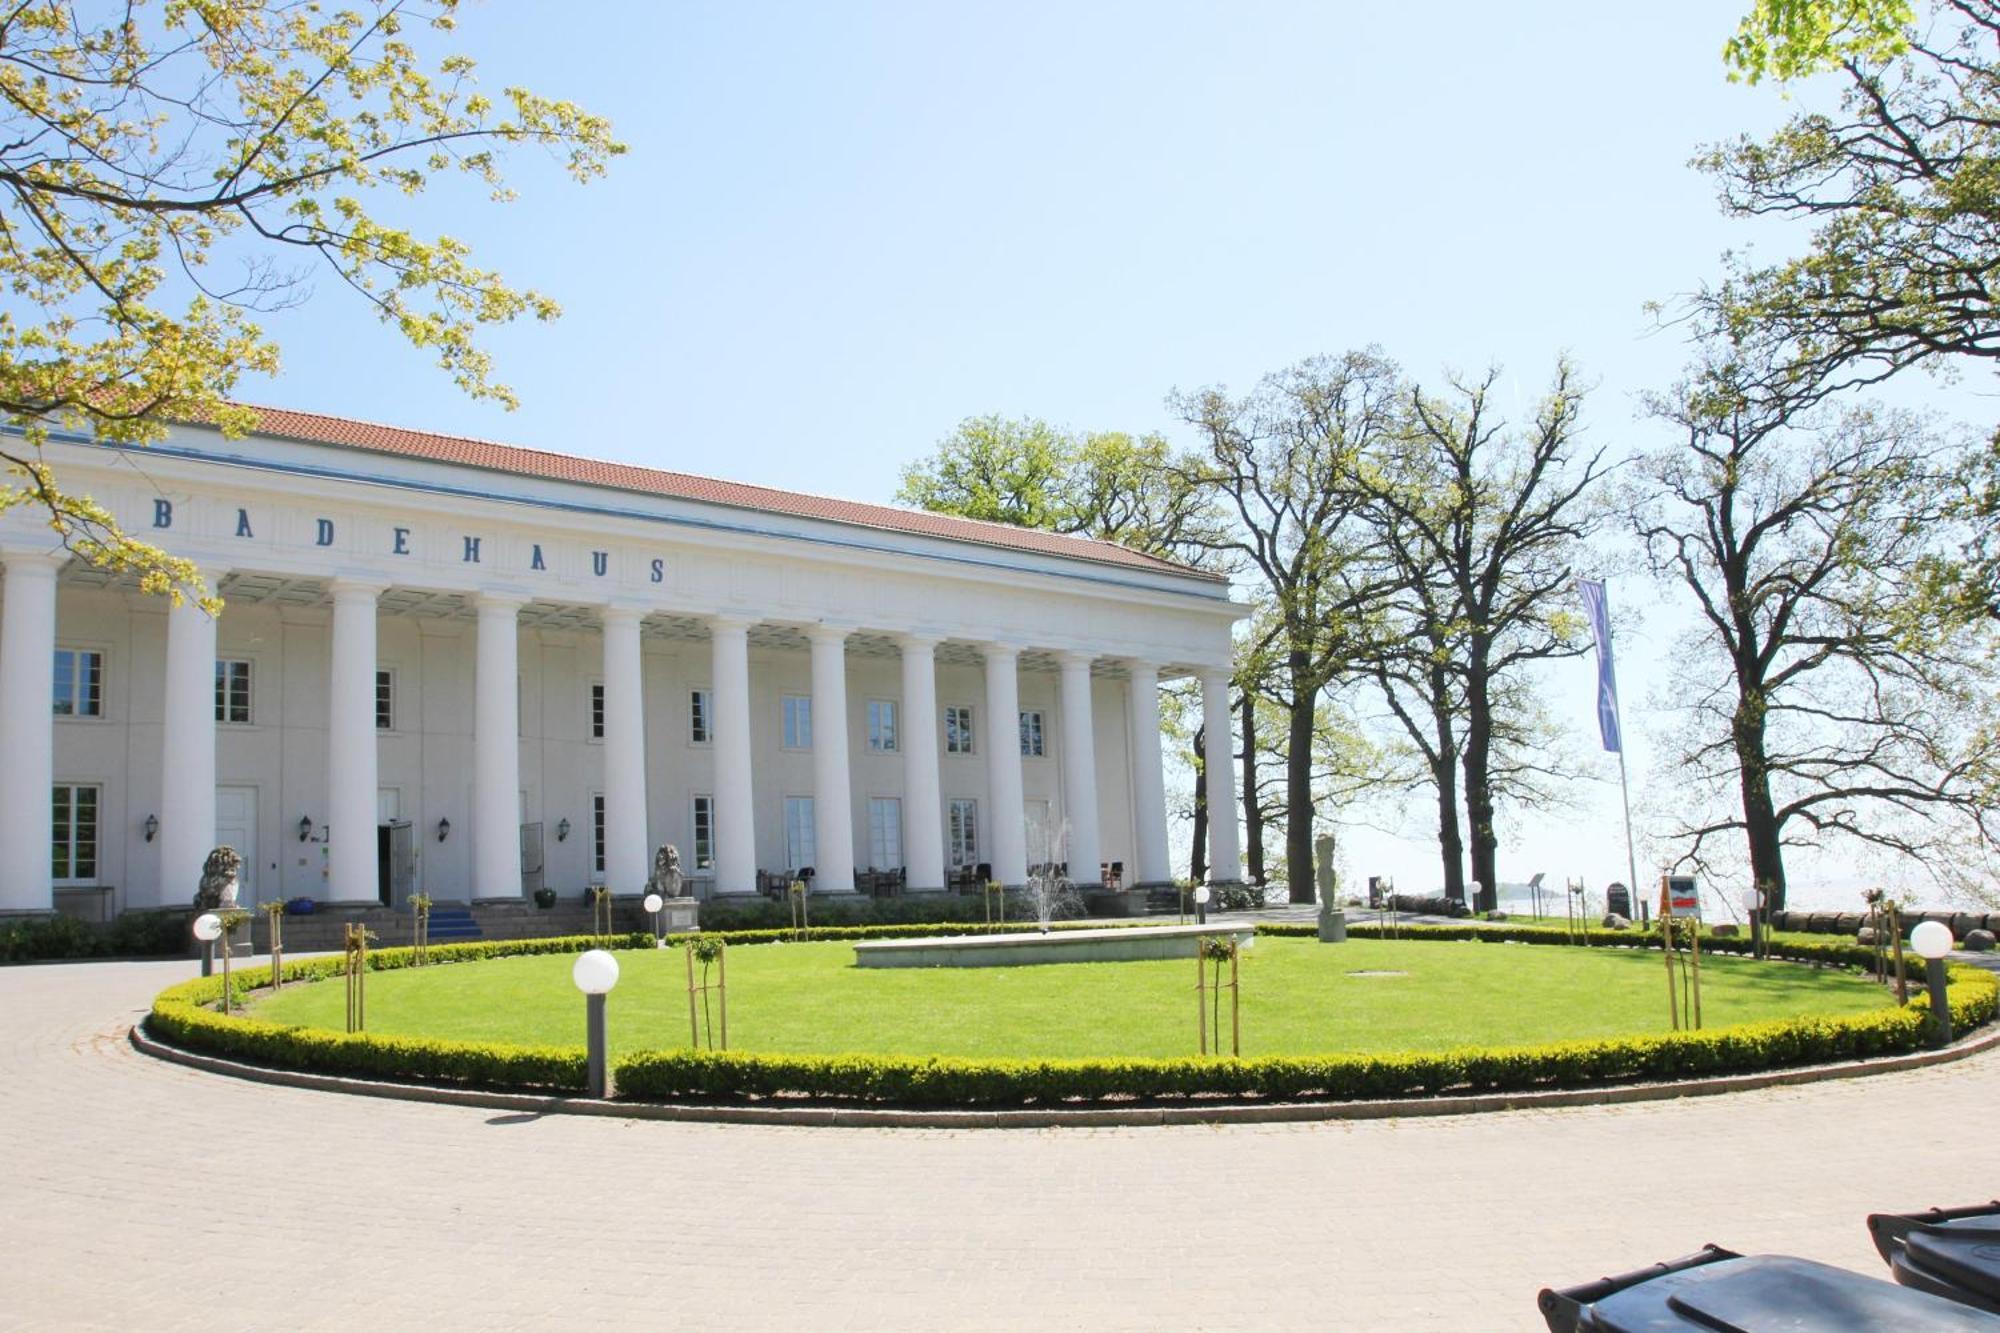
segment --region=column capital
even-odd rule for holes
[[[386,582],[344,577],[335,577],[328,582],[329,591],[335,600],[367,598],[371,600],[379,598],[389,586]],[[210,575],[210,581],[215,582],[214,577]]]
[[[944,636],[938,633],[921,631],[900,631],[891,636],[903,652],[935,652],[936,648],[943,642]]]
[[[750,615],[737,613],[713,613],[702,617],[712,634],[746,634],[749,629],[762,622],[759,618]]]
[[[1195,669],[1195,674],[1205,688],[1211,685],[1217,685],[1226,690],[1233,680],[1233,668],[1225,666],[1202,666]]]
[[[600,622],[607,628],[614,624],[639,624],[646,613],[645,609],[634,605],[618,603],[610,603],[599,607]]]
[[[526,604],[529,599],[523,595],[511,592],[481,590],[472,595],[473,604],[481,613],[490,612],[498,613],[507,612],[518,613]]]
[[[1127,656],[1117,659],[1124,665],[1128,672],[1134,675],[1150,675],[1157,679],[1161,666],[1159,662],[1146,658]]]
[[[1097,657],[1095,653],[1085,650],[1072,650],[1066,649],[1057,651],[1055,655],[1061,667],[1072,670],[1079,669],[1088,671],[1093,667]]]
[[[1017,660],[1024,648],[1020,644],[996,640],[975,641],[975,647],[985,661],[992,662],[998,659]]]
[[[835,643],[844,645],[847,639],[856,631],[854,626],[841,622],[818,621],[806,624],[803,628],[806,637],[811,641],[817,643]]]
[[[0,563],[4,563],[8,572],[12,573],[18,570],[25,573],[44,572],[55,574],[70,558],[69,552],[62,549],[49,550],[25,547],[0,547]]]

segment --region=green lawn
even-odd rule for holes
[[[857,1052],[975,1056],[1166,1057],[1193,1053],[1196,1038],[1193,960],[949,969],[858,969],[849,942],[741,946],[728,951],[730,1045],[736,1049],[791,1053]],[[1657,1031],[1666,1028],[1665,969],[1659,953],[1490,943],[1351,940],[1340,946],[1265,936],[1242,956],[1242,1018],[1245,1055],[1436,1049]],[[570,982],[571,956],[534,956],[370,974],[366,998],[370,1032],[533,1043],[582,1044],[585,1002]],[[1853,1012],[1889,1004],[1885,990],[1846,972],[1720,957],[1703,961],[1704,1017],[1710,1027],[1762,1018]],[[684,961],[674,951],[620,951],[621,979],[608,1003],[613,1050],[684,1045],[689,1039]],[[254,1004],[255,1016],[278,1022],[338,1028],[343,1025],[343,986],[338,980],[299,985]],[[1407,975],[1354,976],[1365,970]]]

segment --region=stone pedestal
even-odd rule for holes
[[[661,914],[663,932],[669,934],[691,932],[699,929],[699,901],[690,896],[664,898]]]
[[[1321,902],[1318,920],[1318,938],[1320,942],[1327,943],[1344,942],[1347,938],[1347,924],[1344,910],[1336,904]]]

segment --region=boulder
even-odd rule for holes
[[[1976,930],[1985,929],[1986,920],[1983,914],[1957,913],[1950,918],[1948,923],[1956,938],[1963,940]]]
[[[1863,927],[1856,932],[1856,943],[1861,946],[1873,946],[1877,941],[1877,931],[1872,927]]]
[[[1510,918],[1507,912],[1501,911],[1491,911],[1486,916],[1486,920],[1494,922],[1507,922]]]
[[[1969,951],[1980,952],[1992,951],[1995,947],[1995,933],[1982,928],[1969,931],[1962,942],[1962,948]]]
[[[1709,932],[1713,938],[1736,938],[1739,934],[1739,926],[1734,923],[1719,923],[1711,928]]]
[[[1841,913],[1837,916],[1835,930],[1831,933],[1842,934],[1850,934],[1860,929],[1866,920],[1864,914],[1852,913]]]
[[[1628,918],[1617,913],[1607,913],[1601,921],[1601,926],[1606,929],[1622,930],[1630,928],[1632,923]]]

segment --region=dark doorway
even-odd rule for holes
[[[378,897],[384,906],[392,906],[392,860],[391,849],[392,833],[390,825],[380,825],[377,830],[378,836]]]

